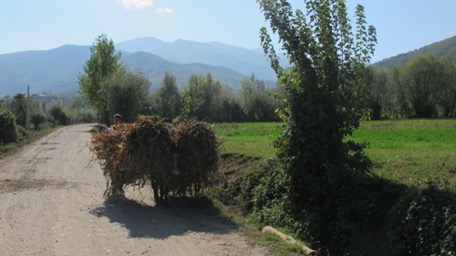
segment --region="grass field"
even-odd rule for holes
[[[274,153],[273,142],[276,137],[280,134],[280,123],[221,123],[215,125],[215,130],[220,139],[223,143],[222,153],[234,153],[243,154],[249,156],[261,157],[265,158],[269,157]]]
[[[369,144],[366,152],[374,164],[374,172],[383,177],[393,181],[409,185],[422,186],[431,183],[456,190],[456,120],[405,120],[383,121],[370,121],[362,122],[360,129],[356,130],[353,137],[356,141]],[[280,134],[280,125],[276,123],[242,123],[234,124],[215,124],[216,133],[221,137],[223,144],[223,152],[244,154],[249,156],[270,157],[274,153],[273,142],[276,136]]]

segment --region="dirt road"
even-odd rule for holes
[[[268,255],[267,250],[251,243],[248,239],[240,235],[235,224],[219,216],[213,208],[182,200],[173,199],[168,207],[156,206],[151,199],[151,192],[149,188],[144,188],[140,191],[127,188],[125,199],[104,201],[102,195],[106,187],[106,181],[98,164],[91,161],[92,155],[89,150],[90,134],[91,125],[78,125],[63,128],[29,146],[17,155],[0,160],[0,255],[187,255]]]

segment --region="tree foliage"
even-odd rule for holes
[[[362,147],[350,140],[345,140],[346,136],[351,135],[354,129],[358,128],[362,110],[363,72],[370,59],[376,41],[375,28],[366,26],[363,6],[358,5],[356,11],[356,34],[353,34],[344,1],[306,1],[306,14],[298,9],[293,14],[291,5],[286,1],[266,1],[259,1],[261,8],[273,31],[279,35],[282,45],[291,64],[290,68],[285,70],[280,66],[270,37],[265,28],[260,32],[264,49],[285,90],[284,97],[288,105],[283,114],[286,125],[286,130],[277,145],[286,159],[290,159],[290,165],[297,186],[293,192],[295,199],[301,198],[300,185],[306,175],[321,177],[333,175],[340,170],[365,170],[365,165],[356,165],[365,160],[362,156]]]
[[[217,117],[216,121],[221,122],[238,122],[251,121],[248,118],[241,105],[242,100],[240,98],[238,94],[234,92],[231,88],[227,86],[223,86],[221,94],[220,109],[219,115]],[[260,121],[266,121],[265,119]]]
[[[101,94],[106,102],[106,110],[109,117],[113,116],[116,113],[120,113],[123,117],[123,121],[132,122],[136,120],[137,115],[144,112],[150,100],[149,95],[150,81],[144,74],[138,71],[134,72],[130,72],[124,68],[120,68],[115,72],[111,73],[101,84]]]
[[[411,60],[395,75],[398,94],[401,110],[405,115],[410,117],[427,118],[438,116],[438,106],[442,108],[444,116],[454,116],[456,101],[456,85],[455,80],[456,69],[455,65],[445,58],[440,59],[433,56],[422,56]]]
[[[55,105],[50,108],[49,112],[53,119],[55,123],[62,125],[68,125],[70,121],[68,117],[64,111],[63,111],[61,106],[57,105]]]
[[[247,119],[253,121],[274,121],[276,118],[275,110],[277,106],[273,98],[266,93],[265,83],[256,79],[253,73],[249,78],[245,77],[241,82],[241,86],[240,95],[243,105],[242,107],[247,116]]]
[[[212,75],[209,73],[205,76],[199,76],[193,75],[189,78],[188,85],[184,88],[183,101],[184,108],[183,111],[184,115],[190,117],[195,117],[199,120],[206,120],[215,121],[217,117],[220,112],[220,101],[222,86],[220,82],[213,79]]]
[[[14,106],[16,119],[16,124],[17,124],[23,127],[26,127],[27,121],[27,102],[26,95],[21,93],[19,93],[14,96]]]
[[[181,96],[176,81],[176,77],[170,73],[166,72],[162,81],[161,86],[154,95],[154,114],[167,119],[172,120],[178,116],[181,112]]]
[[[328,224],[336,218],[333,211],[338,208],[343,191],[343,187],[352,182],[352,178],[366,173],[370,168],[370,162],[364,153],[364,147],[349,138],[357,127],[364,110],[363,94],[364,84],[363,74],[366,66],[369,62],[376,43],[376,35],[375,28],[366,24],[364,9],[360,4],[356,8],[356,25],[353,30],[347,14],[346,1],[322,0],[304,1],[306,10],[293,9],[287,0],[258,0],[261,9],[273,32],[279,36],[281,45],[291,66],[286,69],[280,66],[272,40],[266,28],[261,29],[261,39],[264,50],[279,78],[279,82],[284,91],[283,98],[287,105],[281,115],[284,122],[284,132],[276,142],[279,156],[283,161],[288,174],[291,178],[288,194],[291,201],[293,215],[298,219],[312,223],[310,230],[317,239],[332,239],[340,244],[348,241],[341,238],[347,230]]]
[[[36,130],[39,130],[40,126],[45,123],[46,119],[46,118],[43,114],[39,113],[34,113],[36,114],[32,114],[30,118],[30,122],[34,125],[34,129]]]
[[[370,119],[374,120],[378,120],[382,119],[382,111],[384,107],[388,106],[392,107],[392,101],[393,95],[388,84],[388,76],[386,71],[378,69],[371,67],[367,67],[364,72],[365,86],[364,95],[366,102],[366,106],[370,111]]]
[[[121,57],[121,53],[116,53],[114,44],[112,40],[108,40],[106,35],[99,35],[90,50],[91,54],[90,59],[86,61],[86,65],[84,67],[84,72],[79,74],[78,78],[79,82],[79,91],[86,101],[97,109],[103,116],[105,123],[109,117],[106,111],[107,110],[106,101],[101,91],[101,85],[104,79],[108,77],[111,74],[117,71],[121,66],[118,62]]]
[[[0,109],[0,143],[5,143],[14,142],[18,140],[18,136],[14,116],[10,111],[4,109]]]

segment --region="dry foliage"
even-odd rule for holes
[[[173,194],[184,196],[199,196],[204,188],[208,183],[213,173],[217,170],[219,157],[218,150],[220,145],[218,142],[212,126],[204,122],[192,121],[184,121],[174,124],[159,121],[151,117],[141,116],[137,121],[131,124],[123,124],[111,133],[103,132],[92,137],[91,148],[100,164],[104,174],[108,178],[107,188],[104,194],[105,197],[110,196],[116,188],[121,188],[125,186],[144,187],[146,180],[150,180],[154,193],[155,200],[159,203],[166,199],[168,195]]]

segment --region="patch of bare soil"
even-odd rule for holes
[[[43,189],[47,187],[51,189],[55,189],[67,187],[71,186],[71,184],[67,182],[63,181],[58,181],[38,179],[28,180],[19,180],[5,179],[0,181],[0,193],[10,193],[25,190],[34,189],[39,190]]]
[[[236,183],[241,178],[242,178],[245,172],[254,166],[258,164],[261,158],[257,157],[252,157],[244,155],[238,154],[228,153],[230,154],[223,154],[220,159],[219,170],[216,179],[216,183],[220,181],[221,177],[227,178],[230,183]]]

